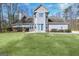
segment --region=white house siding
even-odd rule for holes
[[[47,10],[43,7],[42,6],[35,11],[36,13],[34,17],[34,23],[36,27],[35,30],[35,32],[45,32],[46,30],[46,26],[47,22],[46,24],[47,20],[46,15]],[[43,24],[43,30],[39,30],[39,26],[37,25],[42,24]],[[43,13],[43,16],[41,17],[39,17],[39,13]],[[41,27],[40,26],[40,28],[41,28]]]
[[[11,27],[25,27],[27,28],[32,27],[30,26],[34,24],[28,24],[24,23],[26,24],[19,23],[21,24],[18,23],[16,24],[12,24],[13,26]]]
[[[39,17],[39,13],[36,14],[36,17],[34,22],[35,22],[36,27],[35,31],[38,32],[39,32],[38,28],[38,24],[43,24],[43,30],[40,32],[45,32],[45,21],[46,21],[45,17],[45,13],[43,12],[39,12],[42,13],[43,13],[43,17]]]
[[[49,31],[53,30],[51,29],[63,30],[64,30],[68,29],[68,25],[49,25]]]

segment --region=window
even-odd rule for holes
[[[39,13],[39,17],[43,17],[43,13]]]
[[[41,31],[43,30],[43,24],[37,24],[38,26],[38,30]]]
[[[35,30],[36,28],[36,23],[35,25]]]
[[[28,29],[31,29],[31,25],[30,23],[30,28]]]
[[[76,7],[79,8],[79,5]]]
[[[33,29],[33,23],[31,28]]]
[[[48,29],[48,24],[46,24],[46,29]]]
[[[30,29],[33,29],[33,25],[31,23],[30,25]]]
[[[47,18],[48,18],[47,14],[46,17]]]
[[[38,30],[40,30],[40,24],[38,24]]]
[[[79,11],[77,11],[77,16],[79,16]]]
[[[43,30],[43,24],[41,24],[41,30]]]

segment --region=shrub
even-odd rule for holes
[[[51,29],[50,33],[51,32],[57,32],[57,29]]]
[[[64,30],[59,30],[56,32],[64,32]]]
[[[71,30],[70,29],[64,30],[63,30],[59,29],[61,30],[53,29],[49,32],[71,32]]]
[[[71,32],[71,30],[69,29],[67,30],[64,31],[66,32]]]

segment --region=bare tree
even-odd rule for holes
[[[64,12],[64,17],[66,21],[68,17],[67,18],[68,9],[65,9]]]
[[[8,16],[9,22],[9,24],[10,26],[15,19],[15,14],[18,8],[18,4],[14,3],[11,3],[7,4]]]
[[[3,5],[4,4],[0,3],[0,32],[2,32],[2,26],[3,14],[3,7],[2,9]]]

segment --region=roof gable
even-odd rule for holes
[[[39,6],[33,11],[38,12],[48,12],[48,9],[41,5]]]

